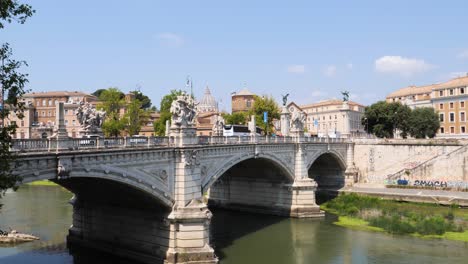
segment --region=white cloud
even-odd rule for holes
[[[330,77],[332,77],[336,75],[336,70],[337,70],[336,66],[332,65],[330,65],[325,68],[323,72],[325,76]]]
[[[183,37],[177,34],[173,33],[162,33],[158,35],[157,34],[157,38],[162,44],[173,47],[179,47],[183,45],[184,41]]]
[[[410,76],[419,73],[425,72],[435,68],[435,66],[425,62],[424,60],[409,58],[398,56],[383,56],[375,61],[375,67],[376,71],[383,73],[398,74],[404,76]]]
[[[292,73],[301,74],[305,72],[305,65],[289,65],[287,68],[287,72]]]
[[[449,74],[449,78],[455,78],[460,77],[467,76],[467,72],[452,72],[450,73]]]
[[[466,50],[465,50],[461,52],[457,55],[458,58],[463,59],[468,59],[468,49]]]
[[[354,69],[353,68],[353,64],[351,63],[349,63],[345,66],[350,70]]]

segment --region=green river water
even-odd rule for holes
[[[212,222],[212,244],[222,264],[290,264],[333,263],[439,263],[468,263],[468,243],[442,240],[428,240],[405,236],[394,236],[386,234],[352,230],[332,225],[335,216],[329,215],[323,220],[310,220],[294,219],[216,210]],[[9,247],[0,246],[0,263],[27,264],[84,263],[88,264],[121,263],[134,263],[88,250],[70,253],[66,246],[65,240],[68,228],[71,224],[72,208],[67,202],[73,195],[60,187],[52,186],[22,186],[17,192],[8,192],[1,201],[4,205],[0,212],[0,229],[11,227],[20,231],[37,235],[42,240]]]

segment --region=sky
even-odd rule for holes
[[[332,98],[341,98],[341,91],[349,90],[351,100],[367,105],[383,99],[392,91],[411,85],[425,85],[446,81],[456,76],[465,75],[468,70],[468,48],[467,19],[468,1],[402,1],[398,0],[388,1],[288,1],[200,0],[196,1],[120,0],[79,1],[19,0],[32,5],[36,12],[25,24],[10,24],[0,31],[0,42],[9,42],[13,50],[15,59],[28,61],[29,66],[22,71],[29,74],[28,90],[37,92],[62,90],[92,92],[100,88],[117,87],[125,92],[137,89],[150,97],[154,105],[159,106],[161,98],[172,89],[185,89],[187,75],[192,78],[195,96],[201,99],[206,85],[220,102],[220,108],[229,111],[231,93],[246,88],[257,94],[273,96],[280,104],[282,94],[290,93],[289,100],[302,105]]]

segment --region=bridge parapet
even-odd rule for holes
[[[102,138],[97,137],[95,138],[70,138],[61,140],[60,145],[68,147],[65,149],[58,149],[59,144],[55,138],[49,139],[14,139],[10,150],[14,152],[52,152],[63,151],[118,148],[147,147],[175,147],[174,138],[170,137],[132,137]],[[339,144],[345,143],[347,139],[337,138],[328,138],[306,137],[301,138],[289,137],[275,137],[265,136],[261,137],[257,136],[253,137],[249,136],[239,137],[235,136],[231,137],[217,136],[200,136],[196,138],[196,145],[227,145],[250,144],[273,144],[306,143],[316,143]]]

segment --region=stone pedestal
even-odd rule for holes
[[[281,114],[280,122],[281,128],[281,134],[286,137],[289,136],[290,120],[291,116],[286,106],[283,106]]]
[[[358,181],[357,180],[358,176],[358,171],[355,165],[354,160],[354,144],[350,142],[347,146],[347,166],[344,174],[345,178],[345,186],[349,187],[354,185],[353,184]]]
[[[209,228],[212,215],[205,203],[200,200],[192,200],[187,206],[180,208],[175,207],[168,217],[168,220],[170,224],[169,237],[169,248],[166,254],[165,264],[177,264],[181,263],[188,264],[211,264],[218,263],[218,260],[214,253],[213,249],[209,244]]]
[[[292,202],[290,212],[290,217],[303,218],[311,218],[324,217],[324,213],[316,203],[315,198],[315,192],[317,188],[317,185],[315,181],[309,178],[303,179],[296,179],[290,188],[292,195]]]
[[[72,147],[72,142],[71,142],[67,132],[64,120],[64,104],[63,102],[59,102],[56,106],[56,123],[54,129],[54,133],[51,137],[51,142],[55,142],[55,147],[57,151],[65,149]]]
[[[169,137],[173,138],[173,142],[176,147],[181,147],[185,145],[193,145],[198,143],[198,140],[196,134],[196,128],[190,127],[180,127],[172,126],[170,129],[169,133]]]

